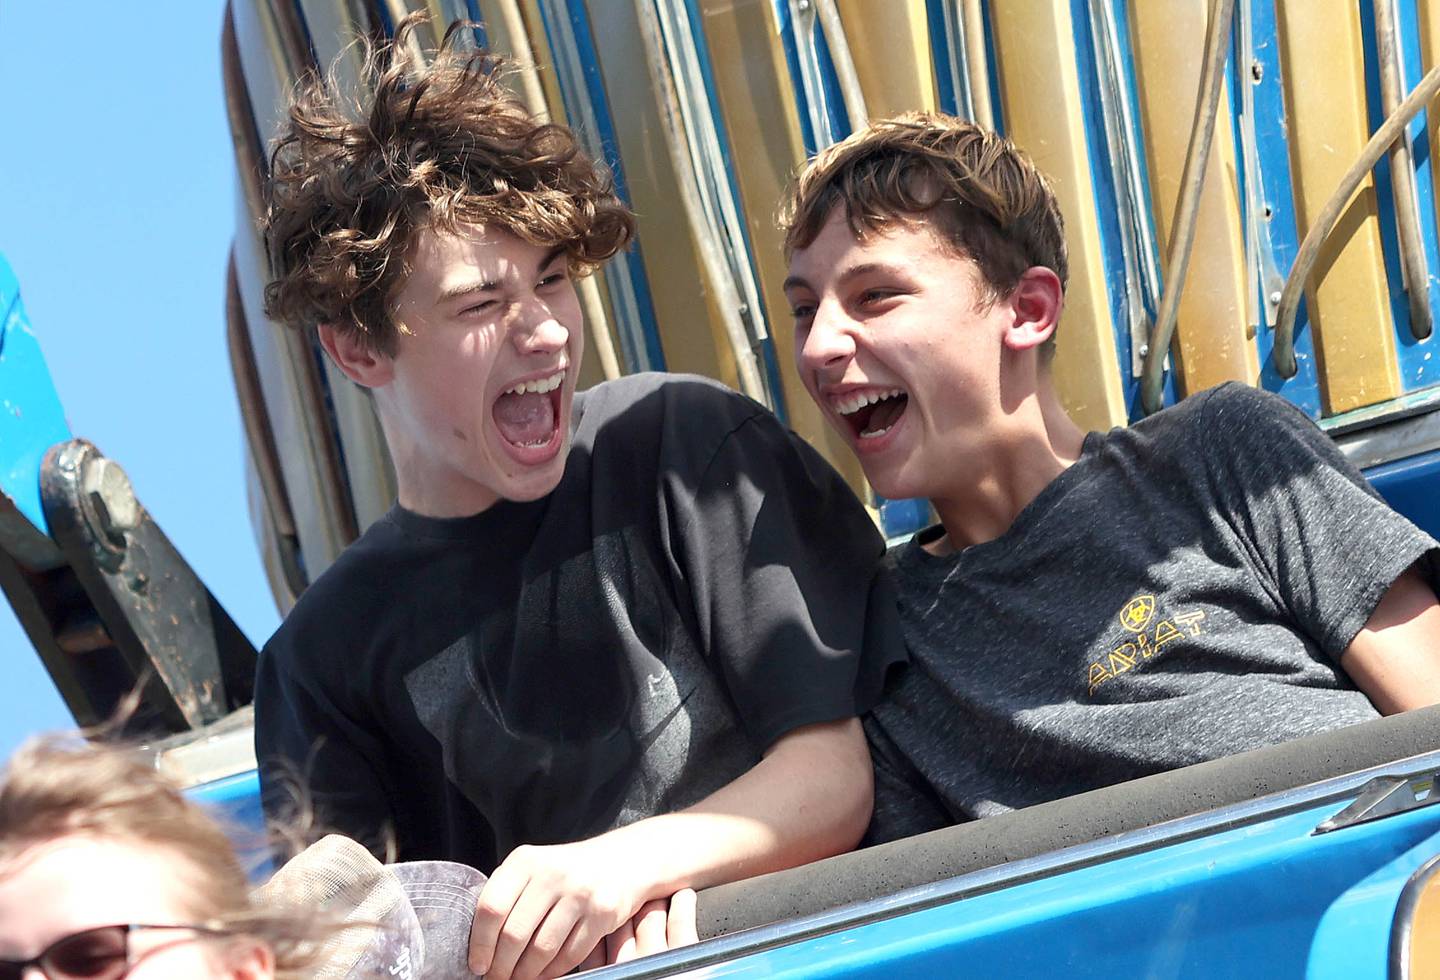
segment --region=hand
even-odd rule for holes
[[[696,893],[690,889],[682,889],[669,900],[661,899],[648,901],[634,917],[605,939],[606,963],[613,964],[697,943],[698,939],[696,920]]]
[[[637,879],[635,855],[603,836],[570,844],[543,846],[524,845],[513,850],[488,880],[479,897],[470,939],[469,963],[471,971],[493,980],[528,980],[565,975],[583,962],[594,949],[604,946],[605,937],[630,921],[647,897]]]

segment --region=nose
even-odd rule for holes
[[[855,354],[855,343],[848,318],[832,303],[822,301],[816,308],[802,342],[797,350],[798,367],[804,372],[820,372],[844,367]]]
[[[554,314],[544,302],[533,299],[518,306],[513,313],[510,325],[510,336],[518,351],[523,354],[542,353],[554,353],[564,348],[568,342],[570,330]]]

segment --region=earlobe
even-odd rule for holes
[[[334,325],[321,323],[317,328],[319,341],[329,357],[345,375],[358,384],[371,388],[381,387],[389,382],[393,376],[393,358],[369,347],[355,330],[338,330]]]
[[[1004,337],[1005,345],[1014,350],[1026,350],[1040,347],[1054,334],[1063,304],[1063,290],[1058,277],[1052,269],[1036,266],[1024,272],[1008,300],[1013,317]]]
[[[243,945],[230,948],[229,972],[233,980],[273,980],[275,973],[275,955],[269,946],[257,940],[247,941]]]

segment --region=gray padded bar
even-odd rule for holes
[[[699,936],[704,939],[884,896],[902,889],[938,881],[1211,810],[1412,757],[1440,748],[1440,705],[1220,759],[839,856],[813,864],[705,890],[698,897]]]

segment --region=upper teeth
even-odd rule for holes
[[[566,374],[562,371],[546,378],[523,382],[517,384],[505,390],[504,394],[545,393],[553,390],[560,386]]]
[[[837,412],[842,416],[852,414],[866,406],[887,399],[904,395],[903,389],[896,388],[886,390],[858,391],[843,395],[835,396],[832,402]]]

